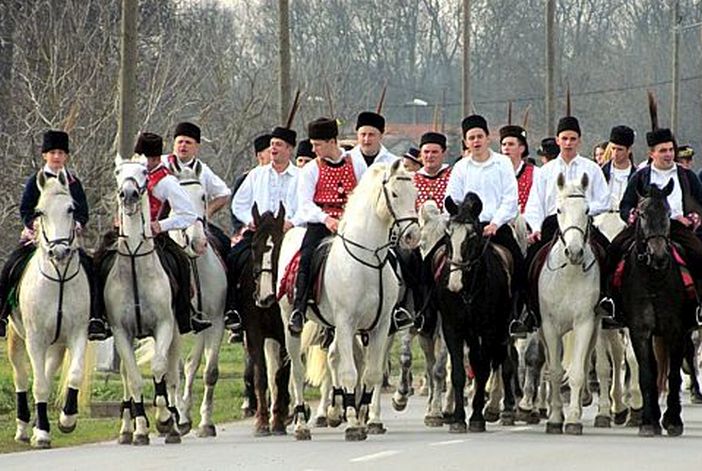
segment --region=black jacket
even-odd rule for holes
[[[20,215],[23,223],[26,227],[31,228],[33,221],[36,216],[35,211],[40,195],[40,191],[37,185],[36,179],[38,174],[42,169],[32,175],[25,183],[22,198],[20,204]],[[88,213],[88,205],[85,193],[81,183],[73,174],[67,171],[69,183],[69,189],[74,201],[74,214],[75,220],[83,226],[87,224],[89,218]],[[55,175],[45,172],[46,177],[55,177]]]
[[[682,188],[683,202],[683,211],[685,215],[691,212],[696,212],[702,216],[702,185],[696,175],[691,171],[677,165],[677,176]],[[638,185],[650,186],[650,180],[651,166],[646,166],[635,173],[629,181],[624,195],[620,204],[620,217],[627,222],[631,210],[638,206],[639,197],[637,191]]]
[[[609,182],[611,177],[611,173],[612,161],[608,161],[602,168],[603,173],[605,178],[607,182]],[[631,179],[636,172],[636,166],[632,163],[630,168],[630,172],[628,178],[628,180],[632,180]]]

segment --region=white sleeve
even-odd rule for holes
[[[544,216],[544,211],[542,207],[543,191],[544,191],[543,184],[544,186],[543,179],[546,173],[543,169],[539,169],[539,173],[535,172],[533,176],[533,181],[525,207],[523,216],[533,232],[540,231]]]
[[[298,172],[289,183],[285,197],[284,203],[285,201],[286,220],[290,220],[292,224],[296,226],[300,224],[297,219],[298,207],[297,195],[298,193],[298,183],[300,179],[300,173]]]
[[[358,155],[352,153],[348,153],[345,155],[350,155],[352,160],[354,171],[356,178],[357,182],[361,182],[360,181],[363,175],[367,169],[367,165],[365,161],[359,151]]]
[[[201,161],[202,165],[201,181],[205,187],[205,191],[209,200],[224,196],[229,196],[232,192],[225,182],[212,171],[211,168]]]
[[[155,197],[164,202],[168,201],[171,211],[167,218],[159,221],[162,231],[167,231],[185,229],[195,223],[197,218],[193,205],[188,194],[180,185],[176,178],[172,176],[166,176],[152,190]]]
[[[314,196],[316,184],[319,176],[319,170],[317,162],[313,160],[304,167],[298,177],[297,194],[297,211],[300,215],[296,215],[296,219],[300,224],[317,223],[323,223],[327,216],[320,207],[314,203]]]
[[[512,220],[517,216],[519,211],[518,206],[518,193],[517,182],[510,164],[500,166],[500,182],[502,191],[501,200],[491,222],[495,224],[498,228],[504,224]]]
[[[247,225],[251,223],[253,219],[251,212],[254,202],[253,188],[255,184],[256,176],[255,168],[246,176],[246,177],[232,199],[231,205],[231,209],[234,216],[243,223]]]
[[[592,186],[592,201],[589,202],[589,212],[590,216],[597,216],[597,215],[607,211],[610,207],[609,188],[603,173],[599,166],[595,171],[591,172],[593,176],[590,183]]]
[[[457,205],[461,203],[465,197],[464,185],[465,175],[465,165],[463,160],[461,160],[455,164],[451,172],[448,183],[447,182],[446,196],[450,196]]]

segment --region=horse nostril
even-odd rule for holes
[[[570,257],[570,250],[569,248],[565,248],[565,251],[564,252],[567,257]]]

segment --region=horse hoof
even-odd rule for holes
[[[486,421],[490,423],[494,423],[498,421],[500,417],[500,411],[498,410],[486,409],[484,413],[485,422]]]
[[[315,420],[314,427],[321,428],[325,428],[329,426],[328,424],[327,417],[323,416],[317,416]]]
[[[548,410],[545,408],[540,408],[538,412],[539,414],[539,418],[542,419],[548,419]]]
[[[424,422],[425,426],[432,428],[442,427],[444,424],[444,420],[443,416],[430,416],[428,415],[424,417]]]
[[[182,441],[181,436],[175,431],[173,431],[165,435],[165,444],[180,444]]]
[[[263,425],[265,426],[260,426],[255,428],[254,435],[256,437],[263,437],[270,436],[271,434],[270,429],[268,425]]]
[[[640,425],[639,427],[638,436],[643,437],[653,437],[657,435],[655,427],[652,425]]]
[[[399,402],[395,399],[394,395],[391,402],[393,409],[398,412],[403,411],[406,409],[407,405],[407,401],[405,398],[404,402]]]
[[[36,449],[50,449],[51,447],[51,441],[50,439],[38,438],[37,439],[33,438],[31,440],[31,446]]]
[[[478,433],[485,432],[486,430],[486,425],[485,421],[474,420],[470,420],[468,430],[473,433]]]
[[[595,417],[594,426],[596,428],[610,428],[611,426],[611,418],[607,416],[599,415]]]
[[[455,418],[453,413],[444,412],[443,414],[442,412],[442,418],[443,422],[445,425],[449,425],[455,422]]]
[[[29,436],[22,434],[16,434],[14,438],[15,442],[23,444],[28,444],[30,443],[30,439]]]
[[[367,426],[367,433],[371,435],[380,435],[384,434],[388,431],[387,430],[382,423],[379,422],[375,423],[369,423]]]
[[[350,427],[345,430],[345,441],[363,441],[367,439],[367,433],[365,429],[361,427]]]
[[[181,436],[184,436],[188,434],[192,429],[192,422],[188,421],[188,422],[179,423],[177,427],[179,432]]]
[[[58,424],[58,427],[61,432],[66,434],[71,433],[75,430],[77,423],[77,421],[75,421],[71,424],[70,425],[66,425],[62,424],[61,420],[59,420],[57,426]]]
[[[118,444],[123,445],[131,445],[133,440],[133,433],[131,432],[121,432],[119,436],[117,442]]]
[[[532,411],[520,408],[517,408],[516,415],[516,420],[522,422],[530,423],[530,422],[532,415]]]
[[[243,411],[243,417],[245,418],[249,418],[254,416],[256,412],[254,409],[246,408]]]
[[[613,420],[615,425],[623,425],[626,421],[629,412],[628,409],[624,409],[623,411],[615,413],[614,416]]]
[[[628,420],[625,427],[640,427],[642,424],[642,417],[643,409],[642,408],[638,409],[631,409],[629,415]]]
[[[549,434],[562,434],[563,432],[563,424],[561,423],[553,423],[547,422],[546,425],[546,433]]]
[[[530,416],[526,422],[530,425],[535,425],[540,423],[541,418],[539,412],[535,411],[532,411],[530,415]]]
[[[161,422],[157,420],[156,423],[156,428],[159,433],[159,434],[164,435],[168,434],[170,432],[172,425],[173,427],[174,422],[172,417],[169,417],[169,419],[163,422]]]
[[[271,435],[276,436],[283,436],[287,435],[286,427],[282,424],[278,423],[280,424],[274,424],[271,428]]]
[[[136,446],[143,446],[148,445],[150,444],[150,440],[148,434],[134,434],[132,444]]]
[[[583,431],[583,427],[581,423],[567,423],[565,426],[565,433],[569,435],[582,435]]]
[[[697,391],[692,391],[691,394],[690,400],[692,404],[702,404],[702,395],[701,393]]]
[[[328,426],[332,428],[336,428],[340,426],[342,422],[342,421],[341,417],[337,418],[332,418],[328,417],[327,420]]]
[[[294,435],[295,439],[299,441],[306,441],[311,440],[311,433],[309,429],[305,428],[303,428],[295,430]]]
[[[501,413],[501,417],[500,422],[502,426],[514,426],[515,424],[515,413],[511,411],[504,411]]]
[[[665,427],[668,436],[674,437],[681,436],[683,433],[683,424],[672,424]]]
[[[207,425],[203,425],[198,428],[197,437],[200,438],[216,437],[217,433],[215,425],[209,424]]]
[[[452,422],[449,426],[449,433],[467,433],[468,431],[468,427],[466,427],[466,423],[464,422]]]

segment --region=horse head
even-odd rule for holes
[[[261,215],[258,210],[257,204],[254,204],[252,211],[254,225],[256,229],[253,235],[251,248],[252,252],[254,283],[255,283],[254,300],[257,306],[261,308],[269,308],[276,300],[275,282],[277,278],[279,253],[284,233],[285,209],[281,202],[276,216],[268,210]]]
[[[55,178],[47,178],[43,172],[39,172],[37,176],[37,185],[40,191],[40,196],[35,212],[37,216],[35,222],[37,229],[37,237],[39,245],[49,258],[57,262],[66,260],[76,247],[74,211],[74,204],[69,188],[68,177],[65,171],[61,170]]]
[[[556,205],[557,209],[557,217],[559,228],[559,239],[564,248],[564,253],[571,264],[578,265],[582,264],[585,256],[585,250],[588,239],[590,226],[589,208],[586,194],[589,181],[588,176],[585,172],[579,182],[566,182],[565,177],[561,172],[557,179],[558,192]]]
[[[416,210],[417,192],[411,174],[402,166],[402,161],[398,159],[382,174],[382,192],[381,203],[378,208],[379,216],[384,219],[389,219],[392,223],[391,231],[398,241],[401,248],[409,250],[416,248],[420,241],[420,233]]]
[[[200,180],[200,176],[202,172],[202,164],[198,159],[192,168],[180,165],[175,161],[169,164],[169,170],[178,180],[180,185],[188,195],[193,205],[194,210],[198,217],[196,222],[187,228],[180,231],[176,231],[172,232],[174,240],[191,256],[198,255],[202,255],[205,251],[208,243],[206,234],[207,224],[207,196],[204,188]]]
[[[446,222],[436,201],[429,199],[419,208],[419,222],[421,238],[420,243],[420,250],[423,258],[427,256],[432,249],[446,236]]]
[[[446,208],[450,216],[447,228],[447,234],[449,238],[448,250],[449,278],[447,288],[453,292],[460,292],[463,288],[463,274],[471,271],[480,260],[485,250],[487,241],[483,236],[482,227],[479,220],[479,216],[482,211],[482,202],[476,193],[469,192],[459,206],[450,198],[446,199]]]
[[[669,234],[670,230],[670,208],[666,198],[673,192],[674,182],[672,178],[662,190],[655,185],[650,185],[637,189],[640,199],[637,209],[638,216],[637,221],[636,239],[639,252],[639,258],[645,261],[648,266],[655,270],[665,270],[670,266],[671,260]]]
[[[122,159],[119,155],[115,160],[115,175],[118,187],[118,201],[126,216],[131,216],[136,214],[144,208],[141,207],[142,197],[146,196],[148,171],[146,165],[146,157],[136,155],[130,159]]]

